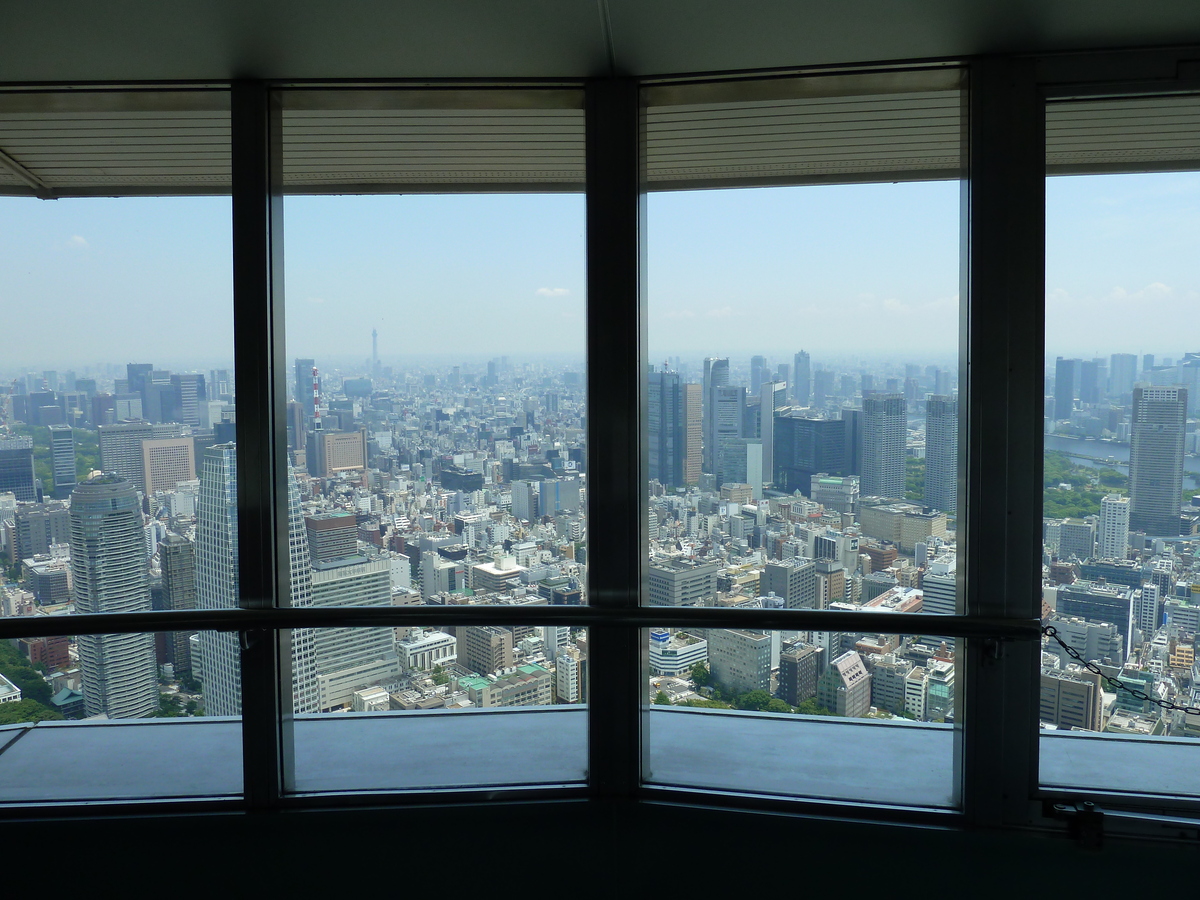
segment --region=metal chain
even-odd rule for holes
[[[1136,699],[1154,704],[1164,711],[1177,710],[1187,714],[1200,716],[1200,707],[1181,705],[1148,695],[1141,689],[1129,686],[1120,680],[1105,673],[1094,663],[1085,661],[1078,651],[1063,641],[1055,627],[1050,624],[1042,627],[1042,633],[1055,641],[1076,661],[1087,670],[1101,677],[1106,685],[1115,691],[1124,691]]]

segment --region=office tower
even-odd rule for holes
[[[151,603],[141,510],[136,488],[126,479],[113,475],[102,475],[76,486],[70,508],[70,537],[72,578],[76,612],[81,613],[149,612]],[[157,674],[153,633],[81,635],[77,638],[86,715],[113,718],[136,718],[152,715],[158,708]]]
[[[901,394],[876,394],[864,398],[862,431],[863,437],[861,488],[862,495],[895,498],[904,498],[907,415],[905,399]]]
[[[1076,729],[1097,731],[1101,729],[1103,703],[1100,676],[1073,665],[1064,670],[1045,668],[1041,669],[1039,718],[1042,723],[1054,725],[1062,729]]]
[[[536,483],[529,481],[514,481],[511,486],[511,508],[513,517],[521,521],[535,522],[539,515],[538,502],[539,498]]]
[[[493,673],[502,668],[510,668],[513,663],[513,632],[509,629],[497,626],[460,626],[457,630],[457,661],[459,666],[469,672],[485,675]]]
[[[178,422],[179,400],[172,384],[172,373],[168,370],[151,370],[145,380],[142,395],[144,417],[153,423]]]
[[[1093,360],[1080,361],[1078,394],[1080,401],[1085,404],[1094,405],[1099,403],[1101,397],[1106,374],[1103,369],[1103,361]]]
[[[1148,372],[1155,367],[1155,354],[1145,354],[1142,359],[1142,369],[1143,373]]]
[[[118,386],[115,392],[133,394],[142,399],[144,405],[147,389],[151,380],[151,374],[153,370],[153,364],[130,364],[126,365],[126,386],[123,392]]]
[[[762,356],[753,356],[751,360],[751,375],[750,392],[752,396],[757,396],[762,383],[766,376],[767,368],[766,358]]]
[[[326,431],[315,429],[307,435],[307,447],[306,464],[309,474],[321,477],[332,477],[342,472],[356,471],[364,469],[366,464],[366,432],[362,430],[346,432]]]
[[[761,479],[753,485],[757,490],[755,497],[761,500],[761,490],[764,486],[773,484],[776,480],[774,460],[774,436],[777,411],[785,406],[786,400],[786,383],[767,380],[761,384],[759,398],[759,419],[757,435],[761,440]]]
[[[378,334],[377,329],[372,328],[371,336],[372,338],[372,364],[371,369],[372,377],[378,377],[379,370],[378,349]]]
[[[69,425],[51,425],[49,429],[52,461],[54,497],[64,499],[69,496],[77,483],[76,464],[73,430]]]
[[[833,396],[834,389],[833,385],[834,373],[826,370],[818,370],[814,373],[812,381],[813,385],[812,406],[823,407],[828,399]]]
[[[327,711],[351,705],[354,692],[366,687],[395,682],[399,676],[399,663],[395,648],[395,636],[393,628],[343,628],[314,629],[312,638],[319,710]],[[390,561],[380,556],[372,559],[356,554],[330,559],[312,560],[311,587],[311,606],[321,608],[391,606]]]
[[[870,709],[871,689],[871,678],[858,652],[851,650],[834,657],[818,680],[817,704],[835,715],[849,717],[862,717],[867,715]]]
[[[792,557],[787,559],[768,562],[765,566],[760,580],[759,593],[765,596],[773,593],[777,596],[783,598],[785,609],[817,609],[817,574],[814,560],[801,557]]]
[[[315,359],[295,359],[295,400],[303,405],[305,417],[312,417],[314,413],[314,377]]]
[[[1109,375],[1109,394],[1116,397],[1131,393],[1137,376],[1137,358],[1135,354],[1112,354],[1110,358]]]
[[[933,395],[926,402],[926,462],[924,503],[952,515],[957,512],[958,465],[958,401],[950,397]]]
[[[788,492],[811,492],[812,477],[819,474],[842,475],[847,474],[847,434],[846,423],[837,419],[809,418],[793,415],[781,415],[774,420],[774,446],[773,455],[778,489]]]
[[[195,609],[197,597],[196,584],[195,543],[179,534],[168,533],[159,546],[159,552],[166,609],[175,611]],[[197,632],[177,631],[167,635],[168,661],[172,664],[176,676],[190,676],[192,672],[191,649],[191,636]]]
[[[194,440],[190,437],[170,438],[142,440],[143,469],[145,482],[144,491],[149,494],[164,490],[174,490],[178,482],[195,480]]]
[[[657,480],[667,487],[684,487],[698,483],[701,469],[701,385],[684,383],[677,372],[650,372],[648,379],[648,419],[649,477]]]
[[[713,472],[717,485],[731,481],[744,480],[744,473],[741,478],[731,477],[739,470],[744,470],[745,448],[738,440],[744,436],[743,431],[746,407],[745,388],[738,386],[722,385],[713,387],[712,413],[713,457]],[[739,453],[743,464],[739,465]]]
[[[710,629],[708,633],[708,661],[713,680],[719,684],[724,693],[740,694],[755,690],[770,691],[772,634],[757,631],[722,629]]]
[[[145,462],[142,446],[143,441],[153,439],[154,433],[152,425],[145,421],[100,425],[98,438],[101,469],[106,473],[119,475],[129,480],[139,490],[145,491]]]
[[[945,553],[929,563],[922,583],[923,593],[922,612],[931,614],[954,615],[957,610],[956,566],[956,553]]]
[[[790,382],[790,366],[786,363],[781,363],[776,366],[774,380],[783,384],[786,385]]]
[[[1079,397],[1082,363],[1081,359],[1065,359],[1059,356],[1056,360],[1054,419],[1059,421],[1070,419],[1075,399]]]
[[[795,354],[793,364],[793,398],[796,405],[803,407],[809,404],[811,393],[811,379],[810,356],[806,351],[801,351]]]
[[[310,556],[313,563],[358,555],[357,518],[354,513],[343,510],[306,516],[304,520]]]
[[[200,609],[226,609],[239,607],[239,578],[236,445],[229,443],[206,447],[201,471],[197,513],[196,569],[197,603]],[[208,715],[241,715],[241,677],[238,635],[231,633],[202,631],[199,635],[205,706]],[[311,576],[306,535],[300,510],[299,492],[293,474],[288,472],[288,520],[290,555],[290,606],[303,607],[311,606]],[[312,629],[292,630],[292,680],[293,708],[297,712],[316,712],[318,703]]]
[[[798,705],[816,694],[818,674],[823,664],[823,650],[817,647],[796,645],[780,653],[778,681],[778,696],[789,704]]]
[[[206,386],[204,376],[200,374],[180,374],[171,376],[171,385],[173,398],[177,403],[177,414],[173,420],[196,427],[200,426],[200,405],[207,401]]]
[[[648,570],[649,606],[714,606],[717,590],[717,573],[720,567],[716,560],[698,561],[678,557],[650,563]]]
[[[729,359],[711,358],[704,359],[704,371],[702,388],[703,418],[702,434],[703,446],[702,470],[709,473],[715,473],[715,449],[717,445],[715,428],[716,416],[715,398],[717,388],[728,386],[729,376]]]
[[[12,492],[18,501],[27,502],[37,502],[38,495],[33,462],[33,442],[32,437],[18,436],[0,437],[0,493]]]
[[[1179,387],[1154,387],[1142,384],[1133,389],[1133,411],[1131,427],[1129,529],[1157,536],[1174,536],[1180,533],[1180,509],[1183,486],[1183,457],[1188,398],[1186,389]]]
[[[844,472],[848,474],[857,475],[861,472],[862,462],[862,409],[843,408],[840,413],[845,429],[845,453]]]
[[[218,369],[209,371],[209,379],[206,385],[206,397],[207,401],[228,400],[233,397],[233,385],[228,369]]]
[[[1098,534],[1097,557],[1104,559],[1125,559],[1127,551],[1130,526],[1130,507],[1129,498],[1121,495],[1109,494],[1102,499]]]

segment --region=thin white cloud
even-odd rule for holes
[[[68,247],[75,248],[86,249],[90,246],[88,242],[84,237],[78,235],[73,235],[67,242]]]
[[[667,319],[691,319],[695,317],[695,314],[692,310],[686,309],[680,310],[673,310],[665,312],[661,315],[662,318]]]
[[[309,297],[305,300],[311,304],[323,304],[326,302],[324,298],[318,297]]]
[[[711,318],[728,318],[733,314],[733,310],[731,306],[724,306],[719,308],[711,309],[704,313],[705,316]]]
[[[544,287],[537,289],[536,294],[541,296],[550,297],[562,297],[570,295],[570,290],[565,288],[548,288]]]

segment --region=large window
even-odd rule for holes
[[[7,343],[0,375],[0,542],[9,564],[0,587],[0,702],[0,775],[0,803],[22,810],[47,803],[165,800],[254,809],[500,796],[653,798],[993,826],[1043,824],[1083,799],[1191,810],[1192,712],[1195,692],[1190,498],[1166,476],[1188,471],[1191,353],[1181,332],[1194,302],[1194,100],[1079,100],[1086,91],[1039,84],[1033,62],[990,60],[865,71],[544,85],[233,85],[227,90],[0,94],[0,213],[18,236],[1,247]],[[96,781],[61,760],[133,761]],[[1175,469],[1158,457],[1173,390]],[[134,455],[103,439],[147,421]],[[1134,710],[1107,678],[1145,685]],[[1158,493],[1175,533],[1147,523]],[[1043,454],[1089,440],[1113,452]],[[1067,646],[1042,638],[1040,610]]]

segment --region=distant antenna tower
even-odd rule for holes
[[[314,417],[314,431],[322,431],[321,412],[319,390],[319,376],[317,367],[313,365],[312,372],[313,403]]]
[[[376,329],[372,328],[372,372],[373,376],[377,372],[379,367],[378,358],[378,346],[377,341],[378,333]]]

